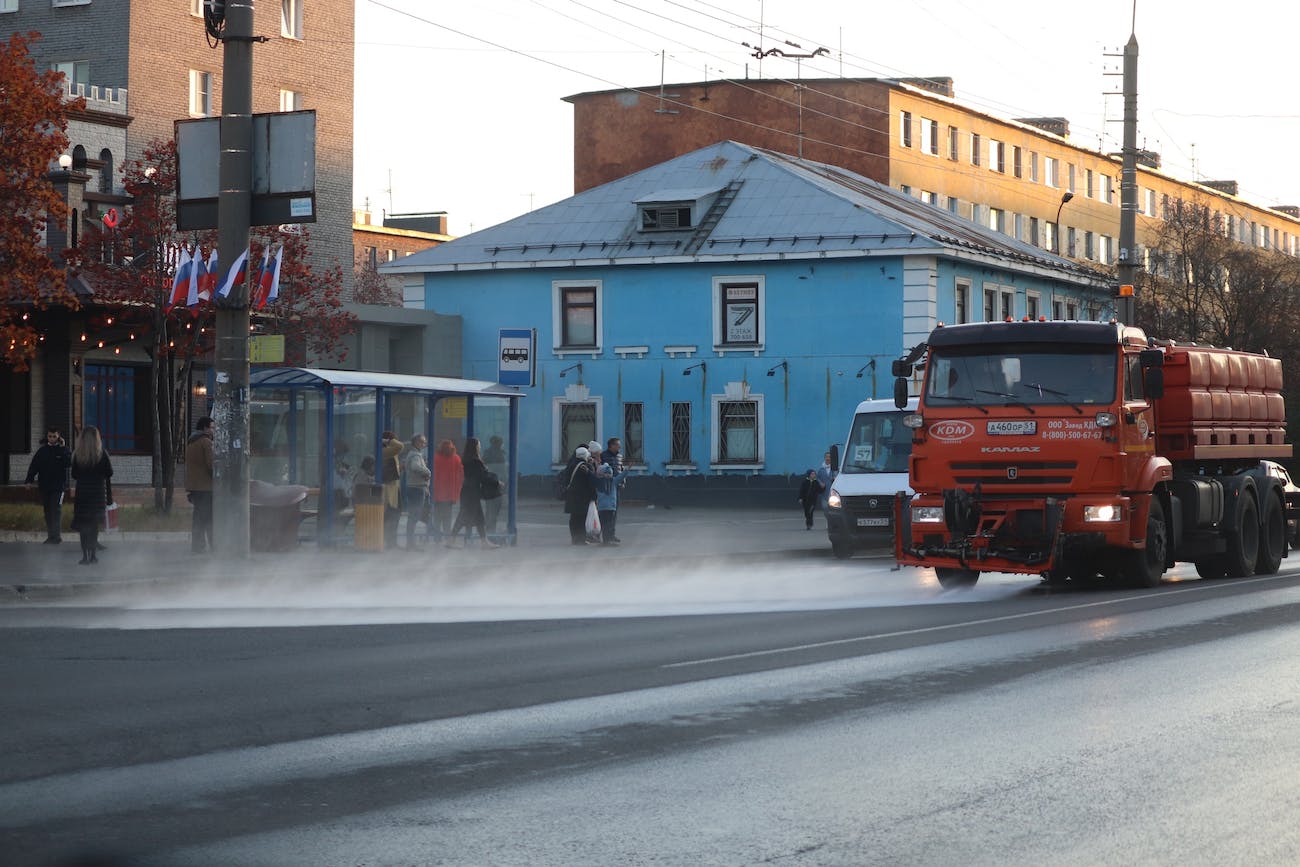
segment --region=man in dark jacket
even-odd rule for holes
[[[37,484],[44,512],[47,529],[45,544],[61,544],[61,509],[65,493],[68,487],[68,472],[71,465],[71,453],[56,426],[47,429],[46,441],[35,453],[26,476],[27,485]]]
[[[196,430],[189,438],[185,452],[186,486],[188,497],[193,506],[192,521],[192,551],[197,554],[213,548],[213,477],[214,455],[213,439],[215,422],[212,418],[204,416],[196,424]]]

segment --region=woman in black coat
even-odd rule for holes
[[[484,548],[495,548],[500,547],[487,538],[485,517],[482,504],[482,491],[485,483],[496,481],[496,477],[487,468],[481,456],[481,445],[478,438],[471,437],[466,440],[462,461],[464,475],[460,496],[458,513],[446,542],[447,547],[458,547],[454,541],[462,527],[466,527],[466,544],[468,544],[472,530],[477,528]]]
[[[590,504],[596,500],[597,491],[595,481],[594,469],[589,450],[585,447],[580,447],[575,450],[575,456],[579,459],[570,472],[565,491],[565,510],[569,515],[569,528],[572,545],[586,545],[586,519]]]
[[[79,531],[83,558],[78,562],[83,565],[97,562],[98,533],[104,522],[106,506],[113,502],[111,487],[112,466],[97,428],[90,426],[83,429],[72,458],[71,474],[76,483],[72,526]]]

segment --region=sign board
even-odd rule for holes
[[[316,222],[315,182],[316,144],[316,111],[298,111],[252,115],[253,137],[250,226]],[[217,228],[221,151],[219,116],[175,121],[177,152],[177,226],[182,231]]]
[[[449,397],[440,399],[438,403],[441,413],[441,417],[445,419],[463,419],[467,418],[468,412],[468,406],[466,397]]]
[[[498,382],[503,385],[522,386],[535,386],[536,329],[504,329],[499,330],[498,375]]]
[[[279,363],[284,361],[285,355],[285,335],[258,335],[248,337],[249,362],[254,364],[263,363]]]

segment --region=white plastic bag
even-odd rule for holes
[[[585,528],[587,537],[593,539],[599,539],[601,532],[601,524],[595,501],[589,503],[586,519]]]

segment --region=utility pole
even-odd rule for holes
[[[249,372],[248,353],[249,317],[247,279],[217,303],[216,318],[214,414],[214,544],[226,557],[247,558],[250,548],[250,523],[248,455],[249,411]],[[228,270],[248,248],[251,218],[252,184],[252,61],[254,0],[226,0],[223,45],[223,81],[220,135],[218,222],[219,262]]]
[[[1133,325],[1135,317],[1135,279],[1138,269],[1135,230],[1135,217],[1138,201],[1136,170],[1137,148],[1137,79],[1138,45],[1135,34],[1132,32],[1123,52],[1123,98],[1124,102],[1119,246],[1118,271],[1119,285],[1116,305],[1117,317],[1123,324]]]

